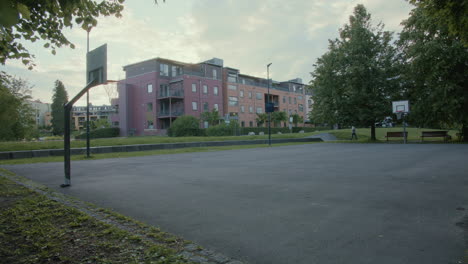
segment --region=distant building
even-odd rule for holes
[[[114,107],[107,105],[97,106],[93,106],[91,103],[89,108],[90,114],[90,121],[95,121],[99,119],[106,119],[111,123],[111,117],[115,112]],[[73,106],[72,111],[72,121],[74,125],[74,129],[81,130],[86,128],[86,113],[87,111],[86,106]]]
[[[28,101],[28,102],[31,106],[33,108],[34,114],[34,119],[37,127],[44,126],[50,126],[51,124],[51,120],[50,116],[51,110],[51,104],[47,103],[43,103],[39,100],[34,100],[36,101]]]
[[[239,70],[223,66],[223,60],[217,58],[194,64],[160,58],[156,58],[122,67],[126,73],[126,78],[118,83],[119,99],[112,102],[117,114],[111,118],[113,124],[118,125],[122,136],[133,135],[151,135],[163,133],[169,128],[174,120],[181,115],[190,115],[200,118],[202,113],[206,111],[218,110],[219,114],[226,119],[238,120],[239,124],[244,127],[257,127],[256,119],[258,113],[264,113],[267,96],[268,80],[262,78],[241,74]],[[274,103],[274,111],[283,111],[289,115],[296,113],[306,118],[306,110],[305,87],[300,78],[283,82],[271,81],[270,101]],[[207,127],[206,123],[201,123],[201,127]]]
[[[306,89],[306,96],[305,94],[306,100],[306,115],[305,122],[308,123],[313,123],[313,119],[312,122],[309,117],[309,115],[313,108],[313,104],[314,102],[312,98],[313,94],[313,90],[309,89]]]

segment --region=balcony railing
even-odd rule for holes
[[[185,113],[184,112],[183,110],[172,110],[174,111],[169,112],[171,111],[160,111],[157,113],[158,117],[162,118],[163,117],[176,117],[181,116]]]
[[[158,98],[176,97],[184,97],[184,90],[170,90],[166,91],[160,91]]]

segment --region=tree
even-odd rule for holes
[[[56,80],[55,85],[54,92],[52,100],[52,114],[51,112],[52,118],[51,122],[52,124],[52,131],[54,135],[62,135],[64,132],[64,105],[68,100],[68,96],[64,85],[60,80]]]
[[[265,113],[257,113],[257,116],[256,121],[258,125],[258,126],[262,126],[268,122],[268,115]]]
[[[35,122],[34,123],[33,109],[26,101],[30,99],[31,87],[27,81],[15,78],[1,71],[0,73],[0,140],[16,140],[25,138],[29,138],[32,134]]]
[[[312,119],[320,123],[335,123],[341,125],[350,125],[371,127],[371,139],[375,141],[375,121],[391,113],[391,100],[399,90],[397,71],[395,65],[397,61],[395,48],[391,45],[392,33],[383,30],[384,25],[380,23],[376,26],[372,25],[371,16],[363,5],[357,5],[349,19],[349,23],[339,30],[340,35],[339,39],[329,40],[329,47],[327,52],[317,60],[312,73],[311,87],[315,92],[313,99],[315,103],[312,112]]]
[[[296,113],[292,114],[291,117],[293,118],[293,122],[295,126],[296,128],[300,122],[302,125],[304,121],[304,118],[300,115]]]
[[[111,125],[108,119],[106,118],[101,118],[90,122],[90,129],[93,130],[105,128],[109,128]]]
[[[463,129],[465,141],[467,140],[468,130],[468,88],[466,84],[468,68],[467,64],[468,58],[468,51],[459,37],[453,35],[448,24],[440,23],[440,17],[428,16],[427,5],[419,4],[412,11],[409,18],[402,23],[404,27],[398,45],[402,56],[403,66],[401,74],[405,83],[407,95],[411,103],[411,122],[419,126],[448,128],[459,127]]]
[[[200,128],[199,121],[196,117],[188,115],[184,115],[179,117],[173,122],[171,127],[170,127],[168,132],[169,136],[179,137],[188,136],[200,136],[202,131]]]
[[[220,119],[219,112],[215,109],[214,109],[210,112],[203,112],[201,116],[201,119],[204,121],[208,122],[209,125],[212,126],[219,124]]]
[[[44,48],[50,49],[55,56],[56,48],[63,46],[69,46],[74,49],[74,45],[63,35],[62,30],[65,28],[72,28],[74,23],[86,30],[97,25],[97,18],[100,16],[107,16],[114,15],[119,18],[123,9],[123,0],[115,1],[101,1],[100,3],[90,0],[73,0],[61,1],[39,0],[35,1],[15,0],[3,0],[0,5],[0,48],[1,52],[0,57],[0,63],[5,64],[6,59],[21,59],[23,63],[31,69],[34,65],[33,60],[33,56],[21,43],[25,41],[34,42],[41,39],[45,41]]]
[[[443,0],[445,1],[437,0],[410,0],[410,2],[416,6],[424,16],[432,18],[433,23],[437,24],[439,28],[445,28],[450,36],[459,40],[463,43],[465,47],[468,47],[468,1],[464,0]]]
[[[271,113],[271,120],[273,123],[275,127],[277,127],[281,125],[281,122],[286,122],[287,120],[287,116],[285,112],[283,111],[276,111]]]

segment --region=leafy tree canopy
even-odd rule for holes
[[[64,132],[64,105],[68,100],[68,95],[65,88],[64,84],[60,80],[56,80],[55,85],[51,108],[52,108],[52,121],[51,119],[53,134],[56,135],[62,135]]]
[[[396,66],[396,49],[391,45],[392,33],[383,30],[384,25],[380,23],[376,26],[372,25],[371,16],[363,5],[357,5],[349,19],[349,23],[339,30],[340,38],[329,41],[328,51],[317,60],[312,76],[311,87],[315,92],[313,99],[315,103],[312,113],[312,119],[322,123],[333,123],[345,125],[371,126],[371,138],[375,140],[375,131],[374,122],[391,112],[391,99],[395,94],[398,87]]]

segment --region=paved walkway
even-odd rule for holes
[[[72,162],[72,187],[64,190],[57,187],[63,180],[63,163],[55,163],[3,166],[19,174],[81,199],[114,209],[120,212],[173,233],[234,258],[254,263],[351,264],[460,263],[465,248],[464,231],[457,225],[468,212],[468,191],[468,145],[442,144],[315,144],[201,153],[194,153]]]

